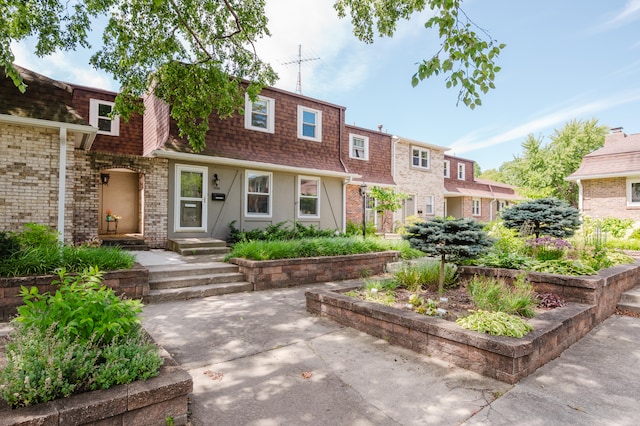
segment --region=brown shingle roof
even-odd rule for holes
[[[582,162],[578,170],[569,176],[567,180],[574,181],[580,179],[587,179],[613,177],[636,175],[640,174],[640,134],[633,134],[617,140],[583,157]]]
[[[64,83],[49,78],[21,67],[14,65],[27,85],[27,91],[23,94],[17,89],[10,78],[6,77],[4,70],[0,70],[0,114],[4,114],[19,117],[38,119],[56,122],[83,125],[89,125],[72,106],[72,87]]]

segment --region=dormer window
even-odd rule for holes
[[[89,121],[90,125],[98,128],[98,134],[114,136],[119,136],[119,116],[110,116],[113,110],[114,104],[113,102],[95,99],[90,99]]]
[[[461,180],[465,180],[465,164],[463,163],[458,163],[458,179]]]
[[[298,105],[298,116],[297,120],[298,124],[298,138],[308,140],[320,142],[322,141],[322,111],[317,110]]]
[[[245,101],[245,129],[254,130],[269,133],[274,133],[275,100],[273,99],[262,96],[258,96],[256,100],[252,102],[247,95]]]
[[[369,160],[369,137],[353,134],[349,134],[349,142],[350,158],[362,160]]]

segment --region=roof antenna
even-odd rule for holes
[[[321,59],[319,57],[311,58],[307,58],[303,59],[301,52],[301,45],[299,45],[298,55],[298,59],[288,62],[281,64],[284,65],[298,64],[298,72],[297,83],[295,92],[302,95],[302,90],[301,69],[301,64],[304,62],[312,61]]]

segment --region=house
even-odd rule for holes
[[[522,199],[515,193],[515,187],[502,183],[474,178],[474,161],[453,156],[445,155],[444,160],[445,216],[451,216],[457,218],[468,217],[483,222],[489,222],[496,219],[500,210],[511,203]]]
[[[166,247],[168,239],[199,237],[227,238],[230,222],[243,231],[288,221],[329,229],[344,230],[348,217],[360,217],[362,207],[359,191],[362,182],[371,185],[394,185],[391,169],[391,135],[344,124],[344,107],[273,88],[265,88],[254,103],[247,98],[243,113],[224,120],[212,117],[204,151],[196,153],[180,135],[167,105],[151,95],[143,99],[146,109],[143,116],[134,116],[127,122],[110,115],[116,93],[56,81],[19,67],[29,89],[21,95],[8,78],[1,78],[2,108],[0,112],[0,170],[3,179],[0,194],[0,229],[18,229],[26,222],[43,223],[63,230],[64,241],[75,242],[111,233],[140,235],[150,247]],[[74,144],[61,142],[63,129],[66,136]],[[60,185],[59,163],[65,174]],[[25,192],[24,185],[35,188]],[[63,149],[66,154],[56,161]]]
[[[410,197],[404,201],[402,208],[395,214],[394,220],[399,223],[404,223],[408,217],[417,216],[424,220],[436,217],[443,217],[445,212],[444,167],[445,153],[449,148],[401,137],[395,137],[393,150],[394,158],[394,164],[393,177],[397,185],[396,190],[406,194]]]
[[[626,135],[621,128],[614,128],[605,138],[604,147],[584,156],[578,170],[566,178],[569,181],[576,182],[579,189],[578,209],[584,214],[594,218],[617,217],[615,218],[640,220],[640,134]]]

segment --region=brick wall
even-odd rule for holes
[[[398,191],[415,195],[414,201],[418,212],[422,211],[421,217],[427,219],[444,215],[444,153],[443,151],[421,146],[415,146],[424,149],[430,149],[431,156],[430,163],[430,168],[427,170],[413,167],[412,162],[412,144],[408,141],[404,141],[401,139],[396,143],[395,156],[395,179]],[[427,194],[434,196],[434,213],[427,215],[425,211]],[[395,220],[400,220],[398,213]]]
[[[164,159],[92,152],[88,153],[76,150],[76,159],[77,177],[74,187],[74,201],[75,205],[73,241],[82,241],[98,236],[98,222],[99,218],[98,205],[100,172],[107,169],[120,168],[131,170],[142,175],[142,183],[144,187],[144,196],[142,202],[143,221],[142,226],[145,242],[151,248],[166,248],[167,234],[168,173],[168,160]]]
[[[342,157],[347,169],[351,173],[355,173],[363,176],[358,179],[365,182],[369,185],[376,184],[394,184],[392,173],[392,138],[390,134],[380,132],[361,128],[353,126],[346,125],[343,133],[342,150]],[[349,134],[353,134],[368,137],[369,141],[369,156],[368,160],[362,160],[350,158],[349,145]]]
[[[599,218],[614,217],[622,219],[630,218],[640,222],[640,207],[631,207],[627,206],[626,184],[626,178],[621,177],[617,178],[588,180],[582,181],[583,189],[583,213],[593,218]]]
[[[33,222],[56,228],[58,213],[59,152],[60,138],[58,129],[48,129],[0,123],[0,205],[0,229],[5,230],[19,231],[25,223]],[[73,188],[73,178],[75,171],[73,156],[73,136],[69,135],[67,145],[67,195],[65,229],[70,230],[65,237],[67,241],[71,236],[70,232],[73,214],[73,204],[70,200]]]
[[[352,222],[360,225],[362,224],[363,204],[363,198],[360,194],[360,184],[354,184],[352,185],[347,185],[345,189],[346,193],[346,219],[347,223]]]

